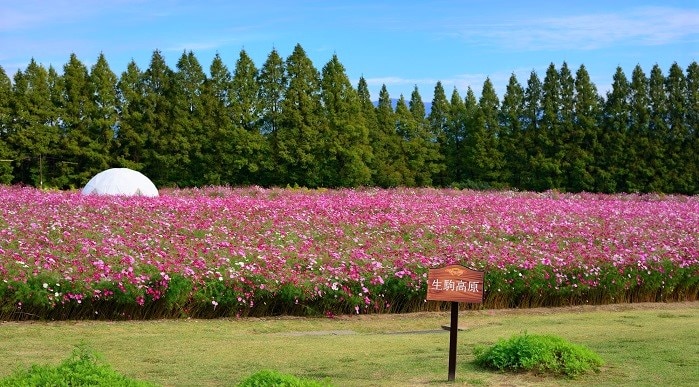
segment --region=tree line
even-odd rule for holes
[[[172,70],[157,49],[145,71],[132,60],[120,77],[113,73],[102,53],[89,69],[73,54],[60,72],[32,61],[11,79],[0,66],[0,183],[80,189],[94,174],[111,167],[127,167],[141,171],[158,186],[238,185],[327,187],[394,186],[425,186],[473,188],[508,188],[539,191],[554,189],[573,192],[655,192],[699,194],[699,65],[693,61],[685,71],[675,62],[666,75],[656,64],[648,75],[637,65],[629,78],[619,66],[610,91],[601,96],[583,64],[575,72],[564,62],[558,69],[552,62],[542,78],[533,70],[524,85],[513,74],[500,101],[489,78],[484,81],[479,98],[469,86],[463,97],[455,87],[448,98],[440,81],[436,83],[429,113],[416,86],[407,100],[402,94],[395,105],[384,84],[375,104],[363,76],[354,88],[336,54],[319,71],[299,44],[285,60],[274,48],[259,69],[243,49],[232,73],[217,53],[206,74],[192,51],[184,52]]]

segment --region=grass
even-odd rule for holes
[[[599,356],[582,345],[574,344],[554,335],[532,335],[525,333],[514,336],[507,340],[502,340],[490,347],[477,347],[474,353],[476,357],[475,363],[483,367],[502,371],[519,372],[533,372],[539,375],[547,374],[557,376],[565,376],[571,378],[590,372],[599,372],[599,368],[604,362]]]
[[[128,379],[116,372],[107,364],[102,362],[98,355],[84,345],[75,347],[71,356],[57,366],[45,365],[33,365],[27,369],[19,369],[11,376],[0,380],[0,386],[5,387],[48,386],[101,386],[124,387],[151,387],[150,383]]]
[[[271,369],[301,377],[321,380],[328,378],[335,386],[406,385],[446,385],[449,335],[441,326],[449,322],[449,314],[436,312],[398,315],[344,316],[333,319],[316,319],[283,317],[266,319],[168,320],[123,322],[80,321],[76,322],[0,322],[0,378],[33,364],[59,364],[81,341],[97,352],[118,372],[128,377],[168,386],[208,386],[233,385],[261,370]],[[620,305],[541,309],[461,311],[458,323],[466,330],[459,332],[456,385],[544,385],[691,386],[699,384],[699,302],[661,304],[624,304]],[[475,345],[489,345],[523,332],[556,335],[574,343],[586,346],[604,359],[604,365],[599,374],[586,374],[572,380],[535,375],[531,373],[509,374],[483,370],[473,364]]]

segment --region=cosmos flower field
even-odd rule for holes
[[[655,301],[682,301],[699,299],[699,197],[648,195],[618,195],[511,192],[483,192],[442,189],[398,189],[322,190],[209,187],[200,189],[165,189],[158,198],[85,196],[75,191],[43,191],[32,188],[0,186],[0,319],[122,319],[289,315],[322,315],[411,312],[446,308],[445,303],[425,302],[427,269],[455,263],[485,272],[485,301],[478,308],[532,307]]]

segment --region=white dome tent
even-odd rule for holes
[[[158,197],[159,191],[149,178],[137,171],[126,168],[111,168],[97,174],[91,179],[90,179],[81,192],[84,196],[93,194],[102,195],[137,196]]]

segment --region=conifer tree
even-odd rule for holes
[[[532,165],[535,176],[534,188],[538,191],[562,188],[562,173],[560,159],[561,124],[559,116],[559,111],[561,104],[561,88],[560,75],[552,62],[547,69],[542,88],[542,108],[541,129],[535,139],[535,145],[541,152],[536,154]]]
[[[10,121],[12,121],[10,111],[10,104],[12,89],[12,82],[2,66],[0,66],[0,137],[6,135],[9,130]]]
[[[262,178],[263,184],[270,185],[281,184],[282,178],[276,169],[281,162],[277,150],[277,132],[281,124],[282,102],[284,98],[284,94],[288,86],[288,80],[284,61],[275,48],[269,54],[260,70],[258,81],[260,88],[260,96],[262,107],[262,113],[261,132],[266,140],[270,155],[269,171],[274,171],[267,174]]]
[[[441,172],[434,177],[434,184],[441,186],[447,186],[453,182],[449,176],[450,173],[447,166],[447,150],[448,146],[447,139],[448,127],[450,119],[450,105],[441,82],[439,80],[434,89],[430,112],[427,118],[430,131],[438,146],[441,160]]]
[[[417,186],[432,186],[434,178],[438,176],[444,169],[443,159],[440,153],[438,138],[431,128],[427,117],[424,103],[416,85],[411,94],[411,98],[409,102],[409,110],[413,117],[414,123],[413,129],[406,147],[408,165]]]
[[[117,85],[118,93],[118,104],[119,118],[116,136],[116,161],[118,166],[139,170],[143,169],[148,157],[146,149],[148,145],[147,133],[141,130],[141,123],[143,119],[145,106],[143,84],[141,79],[143,75],[133,59],[120,77]]]
[[[397,160],[401,153],[401,139],[396,132],[396,117],[392,105],[391,98],[384,83],[380,91],[378,103],[376,110],[377,124],[377,130],[374,132],[370,132],[370,140],[372,148],[373,162],[371,167],[372,173],[372,181],[379,186],[383,188],[399,186],[404,184],[402,175],[396,166]]]
[[[98,145],[90,132],[91,121],[90,114],[95,109],[91,93],[88,71],[85,65],[79,60],[75,54],[71,54],[69,61],[64,67],[60,104],[61,117],[60,122],[61,140],[60,153],[56,156],[59,160],[57,167],[60,174],[55,181],[55,185],[61,188],[76,188],[85,184],[95,174],[108,167],[109,154],[100,152]]]
[[[42,176],[43,174],[44,181],[49,187],[56,188],[60,188],[64,187],[64,181],[62,168],[68,163],[61,153],[61,142],[63,134],[62,127],[62,116],[64,101],[63,97],[64,82],[63,78],[53,66],[49,66],[48,71],[48,81],[49,99],[51,102],[51,108],[53,115],[50,126],[57,129],[59,137],[57,147],[46,156]]]
[[[189,144],[185,133],[178,128],[173,127],[173,117],[172,113],[174,100],[173,85],[174,73],[167,65],[160,51],[156,49],[152,54],[149,67],[144,71],[140,79],[142,95],[142,99],[139,105],[141,118],[136,129],[145,140],[142,150],[143,173],[151,179],[158,187],[175,185],[182,182],[176,172],[182,171],[183,166],[189,166]]]
[[[89,77],[89,94],[92,100],[92,109],[89,113],[89,132],[92,139],[92,150],[95,155],[101,155],[94,162],[93,171],[97,172],[97,168],[105,169],[115,166],[115,140],[116,136],[115,129],[119,123],[118,80],[117,76],[111,69],[103,53],[100,53],[96,63],[91,67]]]
[[[369,143],[369,132],[362,114],[362,107],[357,91],[353,88],[337,55],[333,55],[331,60],[322,68],[321,92],[323,107],[323,113],[328,123],[327,131],[322,134],[324,143],[321,169],[323,178],[322,186],[337,187],[351,187],[367,185],[371,179],[371,171],[367,165],[371,159],[371,147]]]
[[[687,85],[684,73],[680,66],[676,62],[671,65],[665,80],[665,85],[668,110],[667,115],[667,132],[664,163],[666,168],[667,191],[686,194],[692,192],[696,182],[689,179],[692,175],[690,165],[690,160],[683,157],[690,154],[684,151],[688,148],[691,129],[686,126],[687,106]]]
[[[14,160],[14,155],[8,143],[8,136],[10,132],[12,120],[11,110],[12,82],[1,65],[0,68],[0,184],[11,184],[13,177],[13,168],[12,164]]]
[[[231,107],[236,126],[240,127],[248,132],[259,132],[260,121],[262,110],[262,102],[260,94],[260,85],[258,79],[258,71],[253,61],[245,50],[241,50],[237,59],[234,73],[231,85],[232,99],[233,103]]]
[[[288,82],[288,86],[284,94],[279,129],[274,133],[273,150],[279,158],[277,172],[282,179],[281,184],[296,184],[309,187],[317,187],[322,183],[321,170],[322,162],[319,157],[325,144],[321,135],[326,130],[326,123],[321,113],[320,82],[320,74],[300,44],[297,44],[292,53],[286,60],[286,71]]]
[[[625,162],[628,169],[626,183],[629,192],[651,192],[660,187],[655,181],[655,171],[659,166],[660,151],[651,139],[650,128],[650,115],[649,82],[640,65],[636,65],[633,71],[629,97],[629,124],[627,133],[628,145]]]
[[[630,118],[630,107],[628,102],[630,90],[628,81],[621,67],[617,67],[616,73],[613,77],[612,91],[608,92],[604,109],[604,119],[602,123],[602,130],[599,137],[600,147],[595,153],[596,165],[596,190],[601,192],[610,193],[627,190],[626,175],[627,177],[625,156],[626,140],[626,134]]]
[[[559,70],[559,100],[558,104],[559,114],[558,112],[559,130],[561,131],[562,137],[565,137],[564,133],[569,132],[573,130],[572,126],[574,122],[575,117],[576,77],[575,79],[567,63],[564,61]]]
[[[686,68],[686,105],[685,126],[690,129],[695,137],[699,135],[699,63],[694,61]]]
[[[685,147],[683,151],[683,158],[687,164],[687,180],[694,183],[688,189],[688,194],[699,194],[699,65],[695,60],[687,67],[686,74],[686,83],[687,87],[686,98],[686,110],[685,125],[689,132]]]
[[[277,184],[281,181],[279,175],[275,169],[279,162],[279,158],[276,150],[276,132],[280,125],[282,108],[282,103],[288,84],[288,80],[286,72],[285,62],[275,48],[269,54],[260,70],[258,78],[258,82],[260,86],[260,97],[262,106],[262,114],[260,128],[262,134],[266,141],[265,148],[267,153],[270,155],[266,161],[264,170],[262,174],[261,180],[265,185]]]
[[[176,65],[176,71],[172,74],[171,107],[171,113],[165,119],[171,122],[169,128],[161,127],[161,140],[169,147],[162,150],[162,159],[169,167],[166,184],[173,184],[179,186],[198,186],[205,183],[204,172],[207,168],[203,163],[203,149],[208,148],[204,125],[204,111],[202,96],[206,77],[200,64],[192,51],[185,51],[180,57]]]
[[[263,120],[263,101],[261,97],[258,71],[254,63],[245,50],[241,50],[236,65],[234,74],[231,83],[232,100],[231,109],[233,116],[234,133],[232,138],[234,154],[234,167],[231,178],[233,183],[249,185],[260,180],[260,175],[266,168],[268,153],[266,141],[261,132],[261,127]]]
[[[464,101],[465,107],[465,116],[466,130],[464,138],[464,143],[463,162],[465,173],[467,187],[472,188],[484,188],[488,186],[489,174],[492,166],[488,157],[488,141],[485,120],[483,112],[480,108],[478,101],[473,90],[469,87]]]
[[[415,170],[411,169],[411,154],[412,150],[411,143],[417,132],[417,123],[414,116],[410,110],[404,96],[401,94],[396,104],[395,117],[395,131],[399,140],[397,152],[394,156],[394,160],[393,164],[395,169],[399,174],[401,178],[401,185],[406,186],[413,187],[418,185],[415,174]]]
[[[370,176],[369,185],[375,186],[376,184],[373,180],[374,173],[373,172],[375,157],[373,153],[372,138],[375,138],[378,130],[378,125],[376,108],[371,98],[371,96],[367,82],[363,76],[361,76],[358,82],[357,88],[362,120],[367,129],[367,134],[370,158],[366,160],[366,165],[368,168]]]
[[[235,181],[235,151],[234,147],[235,131],[233,120],[233,114],[231,98],[233,94],[232,87],[232,76],[219,54],[216,54],[209,68],[210,76],[206,79],[202,99],[202,106],[205,112],[204,116],[205,140],[205,144],[202,148],[203,163],[207,168],[203,171],[203,177],[205,184],[216,185],[227,185]]]
[[[260,96],[263,110],[262,117],[262,133],[269,136],[276,132],[280,124],[282,107],[282,103],[288,83],[284,61],[274,48],[268,56],[260,71],[258,82],[260,86]]]
[[[656,63],[651,70],[649,81],[649,91],[650,113],[649,132],[650,148],[655,151],[658,162],[653,169],[654,177],[651,184],[651,190],[657,192],[671,192],[671,187],[668,178],[667,147],[670,136],[670,129],[668,123],[669,108],[668,103],[665,86],[665,78],[660,67]]]
[[[426,124],[426,111],[424,103],[418,89],[417,85],[415,85],[411,93],[411,97],[408,102],[408,106],[409,110],[416,122],[420,125]]]
[[[571,131],[564,138],[563,146],[564,152],[563,156],[566,173],[566,189],[575,192],[594,190],[594,165],[596,152],[599,150],[597,129],[600,116],[599,95],[584,65],[581,65],[575,73],[574,113],[570,127]]]
[[[371,133],[371,129],[376,126],[376,108],[371,98],[369,88],[366,80],[363,76],[359,79],[357,87],[357,91],[359,102],[361,107],[362,117]]]
[[[467,179],[467,168],[465,162],[465,143],[467,134],[468,120],[466,105],[455,87],[451,95],[450,101],[449,118],[446,129],[444,153],[446,169],[449,183],[459,185],[465,183]]]
[[[503,184],[502,176],[504,164],[504,157],[500,150],[499,142],[501,135],[500,131],[499,112],[499,107],[500,103],[493,86],[492,82],[488,77],[484,82],[480,98],[478,104],[484,130],[483,135],[483,141],[484,159],[481,163],[484,167],[482,181],[487,182],[489,186],[499,187]]]
[[[542,106],[543,93],[542,88],[542,84],[536,72],[532,71],[528,79],[524,97],[523,132],[521,145],[527,155],[527,161],[519,179],[521,188],[528,190],[535,190],[540,188],[536,174],[537,168],[537,162],[544,157],[542,148],[539,142],[539,137],[541,136],[542,126],[541,120],[543,115]]]
[[[575,104],[575,80],[567,62],[563,62],[559,71],[559,80],[558,123],[556,126],[557,134],[552,139],[554,142],[554,147],[553,158],[559,163],[561,176],[555,188],[562,189],[568,191],[580,191],[579,185],[586,183],[575,180],[578,178],[587,178],[585,174],[588,158],[580,158],[582,155],[581,142],[579,138],[581,135],[574,126]]]
[[[8,136],[8,142],[15,153],[15,181],[40,187],[44,187],[55,160],[60,146],[60,134],[58,126],[59,117],[55,103],[55,92],[50,89],[56,85],[57,74],[53,68],[47,69],[32,59],[24,72],[18,71],[14,78],[10,113],[13,119]]]
[[[526,167],[527,159],[527,149],[523,146],[524,134],[523,130],[524,108],[524,90],[514,74],[510,76],[499,112],[500,129],[499,150],[503,156],[504,165],[502,180],[512,187],[521,187],[523,184],[521,180],[522,176]]]
[[[563,189],[569,191],[699,193],[699,65],[693,61],[684,72],[675,62],[665,76],[657,64],[647,77],[637,65],[629,83],[622,69],[617,67],[611,91],[601,98],[583,65],[573,76],[565,61],[559,70],[551,63],[542,84],[533,70],[524,90],[513,73],[501,104],[489,79],[485,80],[479,100],[469,87],[463,100],[455,88],[448,101],[440,81],[436,85],[430,113],[425,116],[425,106],[416,86],[408,101],[402,95],[394,111],[386,86],[382,87],[377,107],[372,101],[366,80],[362,77],[354,90],[336,54],[319,73],[299,44],[285,62],[274,48],[259,71],[243,49],[232,76],[217,54],[207,78],[192,52],[184,52],[173,72],[156,49],[145,72],[132,61],[118,79],[102,54],[90,70],[73,54],[60,73],[31,61],[26,69],[17,72],[12,82],[0,66],[0,183],[19,183],[64,188],[82,186],[94,173],[112,166],[125,166],[142,171],[159,185],[245,184],[350,187],[375,184],[382,187],[448,185],[478,188],[508,186],[531,190]]]

